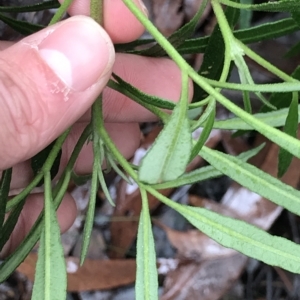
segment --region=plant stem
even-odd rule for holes
[[[73,0],[65,0],[60,6],[55,14],[52,18],[48,25],[49,26],[53,25],[60,21],[63,16],[67,11],[70,6],[73,2]]]
[[[103,26],[104,22],[103,13],[103,0],[91,0],[90,3],[90,17],[94,19],[96,22],[102,26]]]
[[[55,160],[58,154],[61,149],[63,144],[67,137],[70,131],[70,129],[68,129],[57,139],[41,170],[24,190],[9,201],[8,202],[6,207],[6,211],[10,210],[21,201],[26,197],[28,196],[30,192],[34,189],[43,177],[45,172],[50,171]]]

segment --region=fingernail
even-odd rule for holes
[[[41,57],[64,83],[73,90],[78,91],[84,91],[98,81],[113,64],[114,56],[113,46],[106,32],[94,21],[87,17],[79,16],[70,18],[61,25],[56,27],[54,31],[47,36],[38,46],[39,52]]]
[[[142,0],[136,0],[137,5],[140,7],[144,14],[148,17],[149,15],[149,13],[147,8]]]

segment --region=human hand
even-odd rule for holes
[[[133,85],[145,92],[176,101],[180,98],[181,79],[179,70],[174,63],[166,59],[155,59],[122,54],[115,55],[112,42],[119,43],[132,41],[139,37],[143,31],[143,27],[128,10],[120,0],[106,0],[104,4],[104,30],[90,18],[82,16],[76,16],[32,35],[12,45],[5,42],[0,43],[0,68],[0,153],[0,171],[13,166],[12,189],[22,189],[29,183],[33,176],[28,159],[37,153],[72,125],[72,130],[63,148],[61,167],[63,169],[79,136],[89,121],[89,109],[95,99],[103,89],[104,113],[107,131],[123,155],[129,159],[140,143],[139,122],[154,120],[154,116],[145,109],[124,96],[110,89],[104,88],[111,75],[112,70]],[[43,207],[43,193],[29,195],[13,234],[1,253],[3,256],[12,251],[24,238],[36,220]],[[65,231],[71,226],[76,215],[76,206],[70,194],[66,194],[57,212],[61,230]],[[86,145],[82,151],[75,166],[75,172],[79,174],[91,173],[93,158],[91,145]],[[89,14],[89,0],[76,0],[68,12],[72,15]],[[142,8],[141,4],[136,0],[137,4]]]

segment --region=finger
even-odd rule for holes
[[[163,58],[155,58],[143,57],[135,55],[125,54],[116,54],[116,62],[113,68],[113,72],[143,92],[152,95],[166,99],[170,101],[176,102],[180,99],[181,89],[181,72],[177,65],[169,59]],[[129,98],[110,88],[106,87],[103,93],[103,106],[105,121],[108,122],[140,122],[155,121],[157,118],[149,111]],[[189,100],[191,101],[193,93],[193,89],[192,80],[189,83]],[[90,118],[90,112],[87,112],[80,120],[87,122]]]
[[[81,16],[71,18],[48,29],[43,30],[27,38],[0,52],[0,137],[0,169],[4,169],[32,156],[47,145],[72,124],[88,109],[99,94],[109,79],[114,58],[113,46],[106,32],[96,23],[89,18]]]
[[[144,31],[144,27],[142,25],[129,10],[125,5],[122,0],[104,0],[104,27],[110,36],[112,40],[116,43],[123,43],[132,41],[136,39],[141,36]],[[84,0],[75,0],[71,6],[69,10],[70,15],[83,15],[90,16],[90,1]],[[142,1],[134,0],[135,4],[147,15],[147,11],[145,6]]]
[[[0,257],[4,257],[11,253],[24,239],[29,232],[32,227],[37,219],[43,208],[43,194],[32,194],[27,197],[26,202],[18,220],[15,228],[7,243],[3,248],[0,254]],[[74,222],[75,218],[77,214],[77,208],[74,200],[72,196],[67,193],[57,211],[57,216],[58,220],[61,230],[61,232],[65,232]]]
[[[7,41],[0,41],[0,51],[4,50],[13,45],[14,43],[15,42]]]
[[[141,138],[141,134],[138,123],[106,123],[105,127],[110,137],[123,156],[127,159],[131,158],[138,147],[139,147]],[[80,175],[84,174],[88,174],[92,172],[93,158],[92,142],[84,146],[78,158],[74,169],[76,173]],[[61,168],[63,171],[63,164],[65,164],[70,156],[74,148],[75,144],[79,137],[81,133],[82,129],[80,126],[76,126],[72,132],[72,136],[67,142],[64,149],[64,155],[62,158],[62,164]]]

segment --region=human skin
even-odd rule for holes
[[[124,54],[114,54],[113,43],[121,43],[133,41],[141,35],[145,29],[120,0],[104,0],[104,30],[89,18],[81,15],[89,15],[89,0],[75,0],[69,11],[71,18],[56,25],[47,28],[16,43],[0,42],[0,114],[0,171],[13,166],[12,191],[24,188],[29,183],[33,176],[28,159],[37,153],[72,125],[72,130],[63,147],[60,171],[64,168],[78,138],[90,119],[90,106],[103,89],[103,106],[106,129],[120,151],[126,158],[130,158],[139,145],[140,141],[139,123],[156,120],[154,116],[148,111],[124,96],[106,87],[112,71],[143,91],[161,97],[177,102],[180,97],[181,79],[179,68],[169,59],[156,59]],[[43,193],[35,193],[28,197],[15,229],[1,254],[2,258],[13,251],[25,237],[37,218],[43,207]],[[58,219],[62,233],[72,225],[77,213],[76,205],[71,195],[67,192],[57,212]],[[82,174],[91,173],[93,158],[91,144],[87,144],[78,157],[75,168],[75,173]],[[140,2],[135,0],[138,6],[144,11]],[[65,54],[62,58],[57,52]]]

